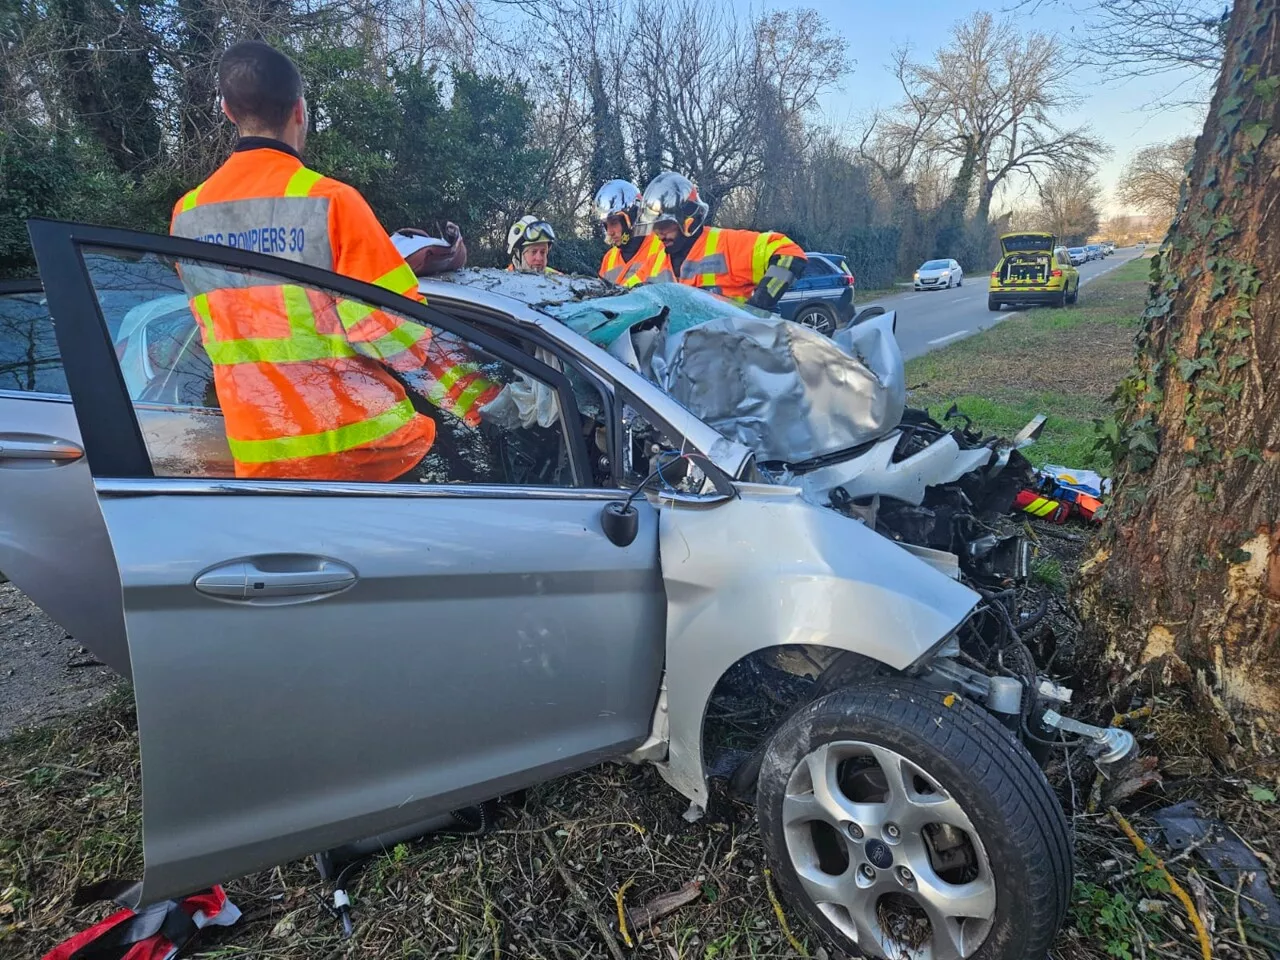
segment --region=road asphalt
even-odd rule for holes
[[[897,312],[897,338],[905,359],[910,359],[977,333],[1032,309],[1055,309],[1050,307],[1005,307],[998,314],[987,309],[988,272],[967,273],[962,287],[916,292],[909,290],[858,303],[858,310],[875,304]],[[1116,249],[1111,257],[1081,265],[1081,303],[1088,299],[1087,285],[1098,277],[1143,254],[1146,249],[1139,247]]]

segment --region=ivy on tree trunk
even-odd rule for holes
[[[1151,268],[1150,290],[1133,369],[1117,390],[1118,414],[1104,426],[1117,461],[1117,487],[1099,550],[1082,571],[1080,608],[1117,679],[1146,664],[1156,664],[1164,679],[1192,685],[1216,722],[1210,725],[1224,756],[1267,756],[1280,729],[1280,49],[1277,0],[1235,0],[1223,70],[1189,173],[1179,211]]]

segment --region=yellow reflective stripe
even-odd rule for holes
[[[398,294],[403,294],[418,287],[418,279],[407,263],[403,263],[373,281],[374,285]]]
[[[187,193],[183,198],[181,204],[181,211],[186,212],[192,209],[197,205],[199,194],[204,185],[203,183]]]
[[[752,258],[752,284],[758,284],[763,277],[768,265],[769,253],[769,233],[759,233],[753,245]]]
[[[645,280],[651,279],[670,269],[668,256],[664,247],[659,243],[657,251],[651,263]]]
[[[479,366],[474,363],[462,363],[451,366],[439,379],[439,384],[442,390],[447,391],[463,377],[472,374],[479,373]]]
[[[319,180],[323,179],[322,175],[305,167],[300,167],[290,178],[283,193],[283,197],[305,197],[309,195],[310,191]]]
[[[284,284],[280,288],[284,303],[286,316],[292,333],[299,333],[299,328],[304,326],[311,331],[315,330],[312,306],[305,289],[294,284]]]
[[[325,335],[312,332],[308,334],[298,334],[285,338],[245,338],[236,340],[205,343],[205,348],[213,365],[224,366],[246,363],[290,363],[354,357],[358,355],[343,335]]]
[[[376,286],[403,295],[417,287],[418,281],[416,276],[407,264],[402,264],[371,282]],[[348,330],[361,321],[376,312],[379,308],[347,299],[339,299],[336,304],[336,311],[344,327]]]
[[[278,338],[245,338],[221,341],[215,339],[207,298],[202,294],[192,301],[206,323],[205,349],[213,364],[223,366],[245,363],[289,363],[358,356],[356,352],[343,334],[320,334],[317,329],[311,303],[304,288],[294,285],[281,285],[280,290],[290,331],[289,336]]]
[[[375,353],[377,357],[383,360],[389,360],[401,354],[429,336],[428,332],[425,328],[407,322],[399,324],[390,332],[372,341],[358,341],[357,346]]]
[[[1024,507],[1024,511],[1040,517],[1047,516],[1055,511],[1058,506],[1058,502],[1042,498],[1037,498]]]
[[[610,282],[617,282],[623,268],[620,251],[615,247],[610,247],[606,253],[602,265],[601,274],[603,278]]]
[[[233,458],[242,463],[268,463],[283,460],[330,455],[353,449],[381,439],[411,422],[415,414],[411,401],[406,398],[383,413],[365,420],[314,434],[257,440],[241,440],[227,438]]]
[[[213,321],[207,295],[202,293],[192,298],[191,305],[204,327],[205,331],[206,342],[212,342],[214,335]]]
[[[343,299],[339,299],[336,304],[336,311],[345,329],[349,330],[362,320],[373,314],[377,309],[364,303]]]
[[[707,228],[707,239],[701,259],[707,259],[717,252],[719,233],[719,228]],[[713,273],[705,273],[701,275],[702,286],[716,286],[716,275]]]
[[[496,385],[482,377],[478,377],[467,386],[452,405],[454,414],[461,418],[467,417],[476,402],[484,393]]]
[[[787,237],[779,234],[776,239],[772,240],[768,245],[767,250],[766,260],[770,260],[779,250],[793,242]]]

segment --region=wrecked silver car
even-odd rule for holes
[[[138,233],[46,221],[30,225],[43,283],[1,291],[0,306],[41,358],[40,375],[0,382],[0,570],[135,686],[143,760],[145,874],[135,899],[152,902],[312,852],[425,828],[438,816],[610,758],[652,763],[697,813],[711,802],[713,772],[754,804],[777,879],[793,907],[844,947],[882,958],[905,955],[886,910],[904,908],[926,928],[910,956],[1016,958],[1044,955],[1063,916],[1071,884],[1071,854],[1062,810],[1032,755],[1057,741],[1086,742],[1105,761],[1128,750],[1113,733],[1058,725],[1064,692],[1043,680],[1019,633],[1033,617],[1009,601],[1025,560],[1015,540],[982,534],[983,498],[1000,499],[999,476],[1018,467],[1017,444],[985,440],[906,408],[892,315],[864,316],[829,340],[797,325],[753,315],[676,284],[611,296],[594,282],[464,271],[458,282],[423,281],[426,307],[334,274],[242,251]],[[190,315],[169,308],[183,293],[178,268],[225,272],[230,282],[290,284],[336,303],[391,312],[465,345],[490,378],[509,386],[510,407],[477,429],[422,401],[438,437],[418,482],[356,483],[235,479],[207,359]],[[722,770],[705,724],[714,690],[730,672],[763,662],[798,678],[797,696],[769,734]]]

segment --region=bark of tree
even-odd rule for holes
[[[1118,457],[1117,489],[1098,552],[1083,568],[1078,597],[1081,613],[1115,679],[1153,674],[1166,682],[1190,685],[1208,719],[1205,729],[1218,756],[1230,762],[1273,758],[1280,722],[1280,281],[1280,17],[1277,0],[1235,0],[1223,68],[1180,210],[1152,267],[1152,282],[1134,369],[1116,393],[1121,406],[1107,430]]]

